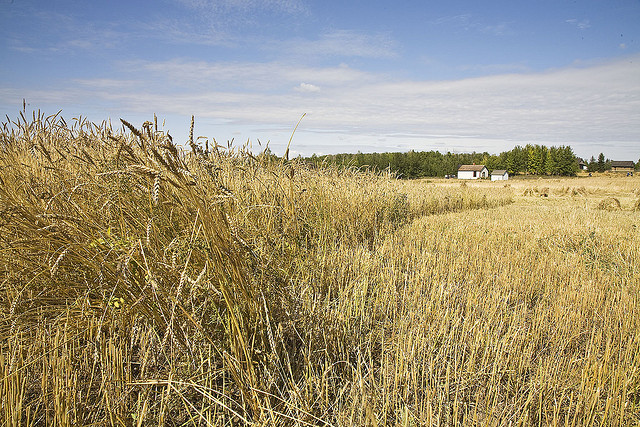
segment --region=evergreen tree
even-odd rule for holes
[[[513,151],[514,151],[514,167],[516,172],[521,173],[527,171],[527,153],[525,149],[519,146],[516,146]]]
[[[598,172],[604,172],[606,168],[606,164],[605,157],[603,153],[600,153],[598,157],[598,169],[597,167]]]
[[[551,175],[555,175],[559,174],[558,152],[558,148],[552,147],[548,150],[547,159],[546,157],[545,167],[546,173]]]
[[[578,170],[578,163],[575,154],[570,146],[560,146],[559,149],[559,157],[558,161],[559,165],[559,171],[561,175],[570,176],[575,176]]]
[[[505,169],[509,174],[510,175],[514,175],[518,172],[515,167],[515,163],[514,156],[512,152],[506,152],[504,165]]]

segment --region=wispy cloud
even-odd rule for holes
[[[588,19],[584,19],[580,20],[576,19],[567,19],[565,22],[571,25],[576,27],[581,30],[585,30],[591,27],[590,20]]]
[[[172,0],[177,7],[176,13],[162,13],[151,10],[145,19],[125,14],[118,20],[93,19],[70,11],[63,12],[50,8],[39,8],[29,4],[23,4],[9,10],[12,15],[2,18],[27,22],[30,27],[22,31],[13,31],[8,34],[7,45],[12,50],[27,53],[64,53],[98,51],[104,49],[123,49],[146,40],[196,46],[220,46],[229,47],[247,45],[257,42],[243,33],[239,33],[233,29],[255,26],[261,18],[271,16],[276,23],[284,16],[305,16],[308,12],[303,2],[295,0]]]
[[[308,16],[309,12],[305,4],[300,0],[174,0],[175,4],[186,8],[192,23],[196,23],[198,27],[205,27],[216,28],[216,32],[229,32],[230,28],[252,27],[256,25],[265,26],[264,18],[272,17],[277,21],[282,17],[301,17]]]
[[[471,31],[498,36],[510,35],[514,33],[511,22],[488,22],[471,14],[461,14],[449,16],[441,17],[430,22],[432,25],[441,26],[446,26],[450,28],[455,28],[466,31]]]
[[[550,141],[560,143],[577,140],[630,140],[640,135],[640,86],[636,80],[640,70],[640,58],[636,58],[584,68],[567,68],[544,73],[510,74],[453,81],[388,81],[384,78],[348,68],[292,68],[286,64],[222,64],[178,62],[142,64],[143,73],[152,70],[153,83],[139,85],[133,83],[143,79],[115,80],[83,80],[70,87],[52,91],[31,91],[25,95],[37,104],[62,99],[66,103],[89,99],[121,105],[124,111],[151,114],[155,109],[187,116],[191,114],[243,124],[270,125],[288,124],[303,111],[310,113],[307,120],[314,129],[373,134],[403,134],[454,135],[487,139],[506,139],[514,141]],[[160,89],[165,82],[176,78],[184,70],[185,84],[181,91],[166,92]],[[229,84],[229,75],[258,90],[247,91]],[[199,82],[192,81],[191,76],[202,76]],[[6,87],[1,98],[9,96]],[[314,93],[312,101],[306,96],[310,92]],[[269,88],[283,88],[274,93]]]
[[[489,74],[517,73],[528,73],[532,71],[531,68],[521,61],[516,63],[494,64],[490,64],[482,65],[484,64],[465,65],[458,68],[464,71],[471,71],[478,72],[484,75]]]
[[[92,78],[90,79],[74,79],[73,82],[79,85],[96,90],[129,90],[139,88],[144,84],[144,80],[130,80],[107,78]]]
[[[397,56],[396,43],[390,33],[368,33],[345,29],[327,32],[314,39],[295,38],[283,41],[273,41],[264,45],[267,49],[280,52],[285,51],[295,56],[328,56],[382,58],[393,58]]]
[[[128,32],[124,23],[104,23],[100,25],[90,21],[82,21],[68,15],[47,10],[38,10],[28,8],[17,13],[29,13],[28,21],[30,26],[39,28],[37,32],[28,30],[11,33],[8,41],[9,49],[26,53],[55,54],[65,54],[81,52],[98,51],[104,49],[112,49],[118,46],[119,41],[127,37]]]
[[[558,69],[540,73],[515,73],[448,81],[389,80],[387,76],[362,71],[348,67],[298,67],[282,62],[258,63],[235,62],[221,63],[181,60],[158,62],[145,61],[120,63],[120,68],[135,70],[122,79],[83,79],[55,89],[0,87],[0,104],[8,105],[23,98],[37,106],[83,105],[89,98],[95,106],[105,105],[123,115],[150,115],[154,112],[186,118],[193,114],[200,119],[226,123],[239,129],[270,129],[274,132],[286,129],[304,112],[308,113],[299,134],[325,134],[322,144],[327,144],[326,133],[334,132],[333,149],[325,146],[325,151],[343,151],[420,148],[431,149],[423,144],[448,144],[459,149],[496,151],[531,142],[551,144],[606,144],[617,140],[620,147],[634,146],[640,134],[640,56],[634,55],[617,61]],[[306,153],[317,151],[309,141]],[[178,82],[180,87],[168,90],[169,85]],[[204,134],[216,136],[213,128]]]
[[[210,11],[215,13],[236,11],[247,12],[253,10],[270,10],[292,14],[307,13],[308,9],[302,1],[296,0],[177,0],[178,3],[195,10],[204,11]]]
[[[162,16],[140,23],[146,36],[179,44],[233,47],[253,45],[253,48],[265,43],[264,39],[256,40],[243,32],[233,31],[238,28],[265,27],[264,18],[278,22],[283,16],[287,18],[308,16],[309,12],[304,3],[299,0],[172,0],[182,9],[176,16]]]
[[[220,46],[231,47],[239,44],[240,40],[228,31],[220,26],[218,22],[209,20],[196,20],[184,18],[169,18],[164,17],[154,20],[145,22],[138,24],[141,30],[140,37],[168,42],[181,45]]]
[[[444,16],[431,21],[432,24],[439,25],[450,25],[464,27],[468,26],[472,18],[472,14],[457,14],[459,15]]]
[[[331,88],[351,85],[374,81],[379,78],[374,74],[361,71],[344,65],[332,67],[319,67],[301,66],[286,62],[217,62],[178,60],[156,62],[139,60],[121,62],[119,66],[121,70],[137,70],[140,74],[140,80],[144,78],[163,87],[167,87],[169,83],[180,90],[200,90],[205,87],[211,90],[225,89],[243,92],[254,91],[272,93],[279,91],[285,91],[301,82]]]
[[[477,29],[485,33],[491,34],[497,36],[503,36],[513,34],[513,30],[511,29],[510,24],[505,22],[500,22],[502,23],[484,25],[480,24],[478,25]]]

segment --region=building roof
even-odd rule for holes
[[[459,171],[481,171],[486,167],[483,165],[461,165],[458,170]]]
[[[628,167],[633,168],[634,166],[634,162],[632,161],[612,161],[611,164],[612,167]]]
[[[492,175],[503,175],[507,173],[507,171],[505,170],[493,170]]]

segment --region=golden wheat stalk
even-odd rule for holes
[[[159,172],[155,175],[154,182],[152,196],[153,200],[153,204],[157,206],[158,205],[160,189],[161,177],[161,172]]]
[[[159,175],[160,171],[145,165],[139,164],[128,165],[127,169],[130,171],[138,174],[151,176],[155,177]]]
[[[61,262],[67,254],[69,250],[67,246],[60,254],[56,259],[52,266],[51,266],[50,270],[51,278],[55,276],[57,272]]]

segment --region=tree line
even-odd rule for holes
[[[604,153],[600,153],[597,159],[593,156],[591,158],[588,162],[584,162],[587,167],[587,172],[604,172],[612,169],[611,160],[605,157]],[[640,158],[635,164],[635,170],[638,170],[640,167]]]
[[[579,160],[570,146],[549,147],[529,144],[523,147],[518,145],[511,150],[494,155],[485,152],[481,153],[449,153],[443,154],[437,151],[420,152],[416,151],[403,152],[340,154],[319,156],[315,155],[302,159],[308,163],[318,166],[325,163],[348,167],[367,168],[374,170],[389,170],[396,173],[401,177],[409,179],[450,175],[455,175],[460,165],[465,164],[484,164],[490,171],[498,169],[507,170],[510,175],[523,174],[575,176],[579,168]]]

